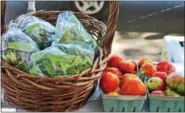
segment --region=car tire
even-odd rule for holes
[[[101,11],[100,9],[97,13],[92,14],[88,14],[88,15],[92,16],[105,23],[107,22],[109,7],[108,6],[108,2],[106,1],[104,1],[104,4],[102,8],[101,7]],[[79,10],[79,7],[78,9],[75,3],[76,2],[72,2],[71,6],[72,5],[71,7],[75,10],[73,11],[79,11],[87,14],[88,13]]]

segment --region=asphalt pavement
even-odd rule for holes
[[[154,61],[159,61],[161,57],[162,49],[164,47],[163,43],[163,35],[157,33],[151,32],[130,32],[125,34],[121,34],[121,33],[117,31],[114,38],[112,48],[112,54],[118,54],[123,56],[127,59],[137,60],[142,57],[145,56],[149,57]],[[148,37],[155,37],[155,39],[145,39]],[[123,38],[124,37],[126,38]]]

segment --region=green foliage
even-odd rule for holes
[[[29,73],[32,74],[42,76],[49,76],[51,77],[56,76],[60,76],[73,75],[79,73],[80,73],[91,66],[93,61],[92,60],[91,56],[88,51],[83,50],[75,49],[75,46],[72,46],[72,48],[73,49],[65,51],[63,48],[64,51],[62,51],[56,47],[51,47],[33,54],[31,56]]]

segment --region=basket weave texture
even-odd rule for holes
[[[101,76],[101,71],[105,68],[106,64],[105,63],[106,59],[111,52],[111,48],[112,42],[116,28],[119,12],[119,3],[116,1],[112,2],[109,2],[109,14],[108,19],[107,26],[103,23],[92,17],[80,12],[74,12],[74,13],[84,26],[90,34],[98,37],[96,39],[100,46],[100,54],[94,62],[92,67],[79,74],[74,75],[69,77],[56,77],[52,78],[46,77],[42,77],[30,75],[20,70],[14,68],[2,60],[1,59],[2,64],[1,65],[2,73],[1,82],[4,89],[4,100],[8,102],[12,106],[21,109],[25,111],[35,111],[39,112],[46,111],[52,111],[56,112],[63,111],[73,111],[78,109],[82,107],[85,103],[89,97],[92,92],[93,94],[93,88],[95,88],[97,79]],[[58,14],[63,11],[48,11],[42,10],[31,14],[40,18],[52,23],[56,22]],[[1,1],[1,34],[7,31],[6,16],[6,1]]]

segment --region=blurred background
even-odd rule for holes
[[[148,56],[154,60],[154,61],[158,61],[160,59],[164,45],[164,36],[171,35],[184,36],[184,1],[141,1],[120,1],[120,11],[118,25],[114,40],[112,47],[112,54],[119,54],[124,56],[128,59],[138,59],[143,56]],[[7,1],[7,8],[6,13],[7,22],[14,19],[20,15],[31,11],[46,10],[65,10],[80,11],[92,16],[102,21],[106,24],[108,16],[108,1],[96,1],[92,2],[88,1],[89,2],[79,1],[74,2],[72,1],[36,1],[34,7],[30,6],[29,7],[30,3],[26,1]],[[9,107],[5,104],[2,104],[2,107]]]
[[[174,35],[180,35],[184,36],[184,1],[126,1],[120,1],[120,12],[118,26],[113,45],[112,50],[112,54],[120,54],[132,59],[137,59],[142,56],[148,56],[155,60],[159,60],[163,46],[163,37],[170,34]],[[65,10],[80,11],[95,17],[100,20],[106,23],[108,15],[108,1],[96,1],[92,2],[82,1],[36,1],[34,7],[28,7],[29,2],[25,1],[7,1],[7,20],[8,22],[13,19],[20,15],[29,12],[27,11],[40,10]]]

